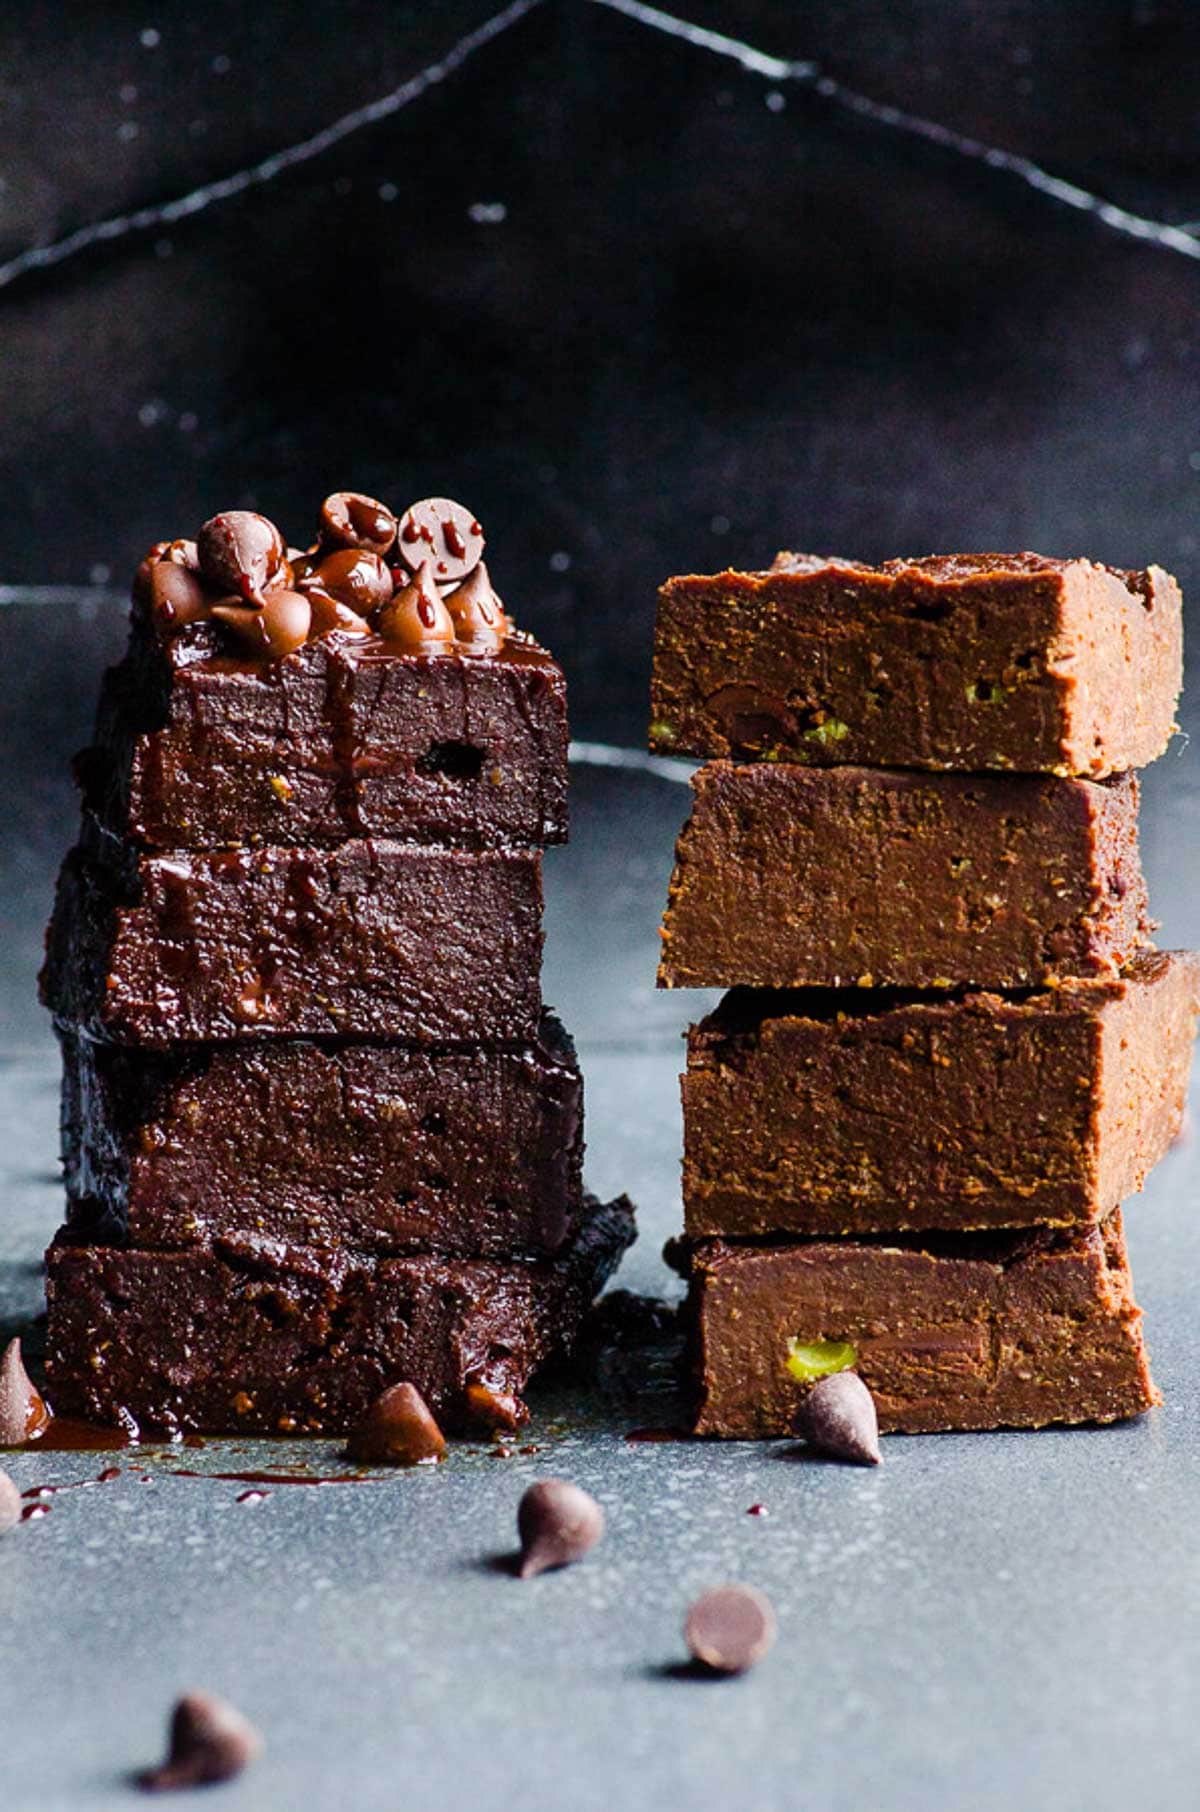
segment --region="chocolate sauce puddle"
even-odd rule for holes
[[[321,1477],[295,1473],[267,1471],[240,1471],[222,1472],[172,1467],[165,1469],[169,1476],[237,1482],[253,1486],[264,1485],[325,1486],[347,1483],[354,1484],[377,1483],[381,1481],[371,1475],[361,1474],[330,1475]],[[247,1492],[237,1501],[242,1501],[256,1494]]]
[[[119,1451],[139,1444],[140,1438],[135,1428],[103,1426],[79,1420],[52,1415],[42,1431],[28,1441],[22,1451],[62,1452],[94,1452]]]

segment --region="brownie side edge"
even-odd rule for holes
[[[403,1379],[416,1385],[447,1432],[465,1431],[471,1423],[466,1391],[476,1382],[499,1394],[519,1395],[532,1375],[557,1353],[571,1348],[587,1310],[634,1236],[632,1208],[624,1198],[603,1207],[594,1202],[570,1250],[558,1259],[521,1264],[419,1257],[381,1259],[324,1253],[270,1241],[222,1241],[206,1249],[161,1253],[78,1245],[61,1233],[47,1255],[47,1379],[54,1410],[109,1425],[131,1416],[138,1426],[165,1432],[342,1434],[355,1424],[382,1389]]]
[[[386,1037],[418,1044],[524,1043],[536,1036],[541,1009],[541,855],[524,849],[466,852],[358,839],[333,850],[269,848],[131,856],[119,846],[112,868],[77,849],[64,863],[49,931],[41,997],[57,1018],[100,1037],[152,1047],[266,1036]]]
[[[567,828],[567,735],[565,682],[556,662],[535,644],[521,645],[521,657],[356,653],[354,643],[335,634],[266,669],[222,659],[192,659],[193,650],[133,642],[127,659],[104,677],[94,745],[76,764],[85,799],[111,830],[150,848],[212,848],[232,843],[329,844],[364,835],[467,848],[538,845],[564,841]]]
[[[950,1242],[940,1249],[847,1242],[744,1248],[713,1240],[693,1249],[690,1297],[697,1385],[696,1432],[743,1439],[779,1438],[792,1432],[800,1391],[785,1367],[789,1340],[849,1342],[859,1371],[873,1393],[883,1432],[930,1432],[1117,1420],[1140,1414],[1160,1400],[1151,1379],[1129,1275],[1119,1209],[1105,1223],[1073,1237],[1026,1240],[1003,1261],[954,1256]]]
[[[571,1041],[557,1020],[547,1013],[537,1041],[519,1048],[434,1050],[385,1044],[250,1039],[231,1045],[148,1052],[92,1041],[59,1026],[63,1058],[63,1157],[70,1227],[81,1237],[164,1250],[209,1243],[215,1237],[251,1233],[300,1244],[383,1254],[428,1251],[478,1258],[556,1253],[571,1239],[582,1211],[583,1084]]]

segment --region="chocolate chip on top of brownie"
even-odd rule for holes
[[[196,538],[156,542],[137,569],[133,591],[135,611],[166,639],[201,621],[218,623],[229,653],[246,660],[278,661],[306,644],[333,633],[353,637],[375,636],[402,651],[495,653],[513,630],[483,563],[484,534],[479,523],[467,508],[446,498],[423,499],[399,514],[365,494],[340,490],[324,499],[316,541],[302,551],[288,545],[274,522],[252,510],[227,510],[206,521]]]

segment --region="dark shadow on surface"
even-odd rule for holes
[[[723,1673],[708,1667],[700,1661],[692,1659],[653,1664],[642,1670],[643,1677],[654,1680],[667,1680],[711,1683],[739,1679],[741,1675]]]
[[[480,1557],[469,1557],[460,1564],[467,1570],[517,1578],[520,1554],[513,1550],[499,1551]]]

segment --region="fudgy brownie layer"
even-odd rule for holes
[[[328,844],[362,835],[470,847],[554,844],[567,836],[567,736],[565,685],[560,668],[531,638],[513,633],[497,650],[410,651],[373,637],[332,634],[270,664],[231,658],[214,622],[200,622],[166,640],[136,631],[127,658],[105,676],[95,743],[76,763],[85,796],[109,828],[154,848],[212,847],[235,843]]]
[[[1093,1222],[1138,1188],[1176,1136],[1182,1123],[1200,987],[1200,958],[1192,953],[1145,953],[1119,979],[1071,980],[1024,998],[975,993],[953,998],[737,991],[688,1034],[688,1068],[682,1079],[685,1146],[683,1184],[686,1230],[690,1236],[839,1235],[913,1228],[976,1228]]]
[[[462,1430],[469,1422],[466,1392],[479,1382],[500,1394],[519,1394],[541,1364],[571,1346],[588,1307],[634,1236],[632,1209],[623,1198],[604,1208],[595,1203],[570,1248],[559,1259],[510,1263],[422,1256],[379,1258],[324,1251],[248,1237],[170,1253],[80,1245],[61,1233],[47,1254],[47,1378],[55,1412],[112,1425],[131,1418],[145,1429],[218,1433],[345,1432],[385,1388],[402,1380],[414,1384],[446,1430]]]
[[[1097,777],[1143,765],[1161,753],[1172,732],[1181,679],[1182,611],[1178,584],[1164,571],[1125,572],[1082,560],[1054,560],[1027,553],[944,556],[869,564],[783,553],[769,572],[675,577],[660,591],[653,667],[651,743],[658,749],[702,757],[746,756],[808,763],[1038,771]]]
[[[70,1226],[80,1237],[157,1249],[193,1246],[223,1235],[254,1233],[277,1240],[387,1254],[420,1251],[490,1257],[557,1253],[577,1227],[582,1201],[583,1087],[572,1043],[557,1020],[546,1015],[538,1039],[520,1048],[436,1050],[381,1044],[251,1040],[223,1046],[184,1047],[159,1055],[60,1033],[64,1066],[62,1146]]]
[[[1119,1210],[1102,1225],[1074,1235],[1024,1234],[982,1242],[965,1235],[929,1247],[840,1241],[754,1247],[711,1241],[693,1248],[690,1304],[699,1395],[696,1432],[740,1439],[781,1438],[793,1431],[801,1389],[787,1368],[789,1344],[850,1343],[856,1367],[875,1399],[882,1431],[923,1432],[1111,1421],[1137,1415],[1160,1400],[1151,1379],[1131,1283]]]
[[[41,997],[58,1019],[99,1036],[154,1047],[264,1035],[338,1035],[425,1044],[525,1043],[536,1037],[540,1013],[541,857],[536,851],[446,851],[375,840],[353,840],[332,851],[275,847],[114,857],[111,866],[78,849],[64,863],[48,938]]]
[[[1112,973],[1130,961],[1151,930],[1137,844],[1137,784],[1129,774],[1104,783],[1033,776],[939,775],[856,768],[810,770],[794,765],[740,765],[718,760],[694,775],[692,813],[679,838],[663,931],[660,987],[752,987],[858,986],[1022,988],[1058,976]]]

